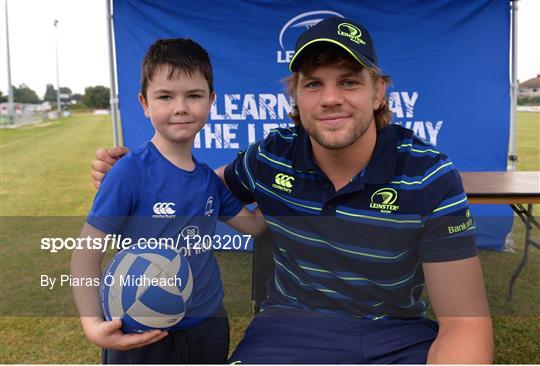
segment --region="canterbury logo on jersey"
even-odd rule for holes
[[[277,173],[274,179],[275,183],[271,185],[273,186],[272,187],[286,192],[289,193],[292,191],[293,183],[295,179],[294,177],[287,175],[283,173]]]
[[[175,217],[175,212],[174,208],[175,204],[171,202],[158,202],[153,205],[154,218],[170,218]]]

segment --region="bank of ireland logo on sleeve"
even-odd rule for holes
[[[172,218],[176,217],[175,215],[175,211],[174,206],[176,205],[172,202],[158,202],[153,205],[153,209],[154,215],[151,217],[156,218]]]
[[[193,238],[194,237],[198,235],[200,231],[198,227],[194,225],[190,225],[183,228],[180,234],[183,239]]]
[[[288,64],[294,55],[295,42],[299,35],[319,22],[324,19],[331,16],[336,16],[344,18],[343,14],[328,10],[316,10],[302,13],[292,18],[284,24],[280,31],[278,39],[281,50],[277,50],[276,55],[276,63],[284,63]]]
[[[181,247],[189,249],[200,245],[201,236],[199,227],[195,225],[188,225],[183,228],[180,232],[180,238],[182,239],[182,243]],[[188,250],[188,255],[191,255]]]
[[[398,194],[396,190],[391,188],[382,188],[373,193],[371,197],[370,208],[376,209],[384,213],[388,213],[399,210],[399,206],[394,204],[398,198]]]

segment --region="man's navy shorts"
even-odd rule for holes
[[[345,364],[368,363],[384,364],[393,363],[420,364],[426,363],[428,351],[438,332],[438,323],[425,318],[373,320],[322,314],[305,310],[271,306],[255,316],[246,331],[243,339],[228,362],[240,362],[244,364],[293,364],[297,363],[308,364]]]
[[[125,351],[102,349],[102,363],[107,364],[183,364],[187,363],[194,364],[224,364],[227,359],[229,347],[229,326],[227,314],[225,309],[222,305],[212,316],[185,330],[175,331],[170,331],[166,337],[155,343],[143,347]]]

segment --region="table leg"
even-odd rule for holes
[[[520,218],[525,225],[526,232],[525,233],[525,239],[524,254],[522,259],[518,267],[515,271],[510,281],[509,288],[508,300],[513,302],[514,289],[515,283],[521,272],[525,266],[527,262],[529,253],[529,248],[531,245],[539,249],[540,249],[540,243],[535,242],[531,238],[531,232],[533,225],[540,230],[540,224],[536,220],[532,213],[532,204],[528,204],[527,210],[520,204],[512,204],[511,206],[513,210],[517,213]]]

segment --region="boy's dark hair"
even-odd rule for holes
[[[190,76],[197,71],[201,73],[208,83],[210,94],[214,92],[213,83],[213,74],[210,59],[207,51],[197,43],[188,38],[175,38],[173,39],[160,39],[154,42],[147,51],[142,63],[141,88],[141,93],[145,99],[147,98],[146,91],[149,83],[158,69],[165,66],[169,68],[169,73],[168,77],[171,78],[176,74],[183,73]]]

